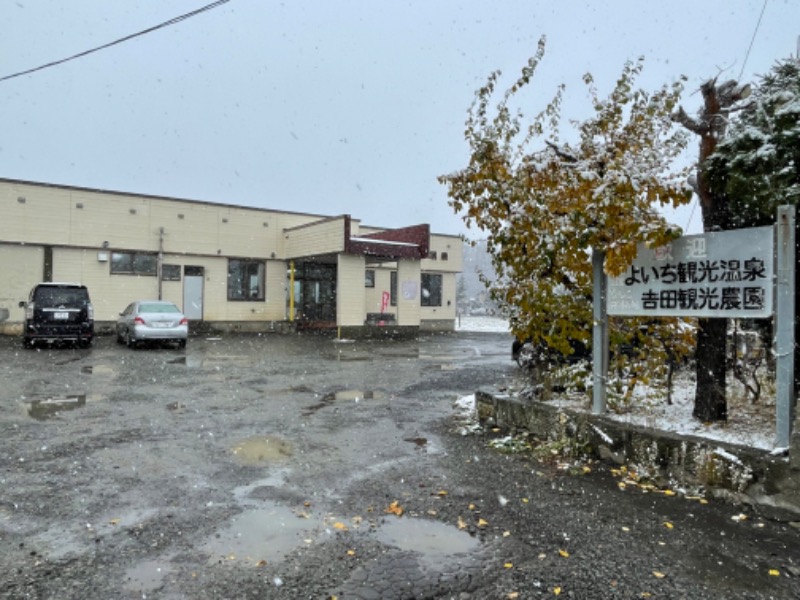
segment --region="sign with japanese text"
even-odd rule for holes
[[[685,236],[663,247],[650,248],[639,244],[637,258],[622,276],[608,278],[607,314],[623,316],[671,316],[725,318],[763,318],[773,316],[773,227],[769,226]]]

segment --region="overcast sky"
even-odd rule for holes
[[[616,0],[612,1],[498,0],[491,2],[443,0],[231,0],[224,5],[173,25],[55,67],[0,82],[0,177],[330,215],[349,214],[369,225],[395,227],[429,222],[435,232],[472,235],[447,204],[446,190],[435,178],[466,165],[468,148],[462,136],[467,108],[490,71],[500,69],[509,82],[535,51],[539,37],[547,35],[546,57],[534,80],[539,99],[526,108],[530,115],[541,109],[561,82],[566,85],[568,117],[586,116],[586,91],[580,76],[591,71],[601,92],[609,91],[626,60],[646,59],[641,85],[652,90],[685,74],[689,79],[683,105],[691,114],[700,107],[699,84],[710,77],[748,81],[769,70],[776,60],[796,54],[800,32],[800,0],[768,0],[756,33],[765,0]],[[212,0],[4,0],[0,5],[0,78],[106,44],[207,5]],[[673,215],[676,223],[694,233],[700,228],[699,209]]]

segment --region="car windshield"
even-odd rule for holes
[[[179,309],[175,305],[171,304],[157,303],[146,303],[140,305],[139,310],[140,313],[180,313]]]
[[[76,306],[85,304],[88,300],[86,290],[79,288],[40,287],[36,290],[34,300],[37,304],[48,305],[55,305]]]

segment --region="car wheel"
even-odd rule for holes
[[[128,330],[126,330],[123,335],[124,337],[124,342],[128,348],[134,348],[136,344],[135,340],[132,339]]]
[[[85,349],[90,348],[92,344],[92,340],[90,339],[82,339],[78,341],[78,345],[80,349],[81,348]]]
[[[117,330],[116,336],[116,340],[118,344],[124,344],[125,342],[125,340],[122,335],[120,331],[121,330]]]
[[[535,353],[533,343],[527,342],[520,347],[516,357],[517,364],[523,368],[531,368],[534,364]]]

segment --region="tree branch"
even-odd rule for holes
[[[681,106],[678,110],[670,115],[671,120],[680,124],[690,131],[701,136],[708,132],[709,129],[707,125],[700,121],[689,116]]]

